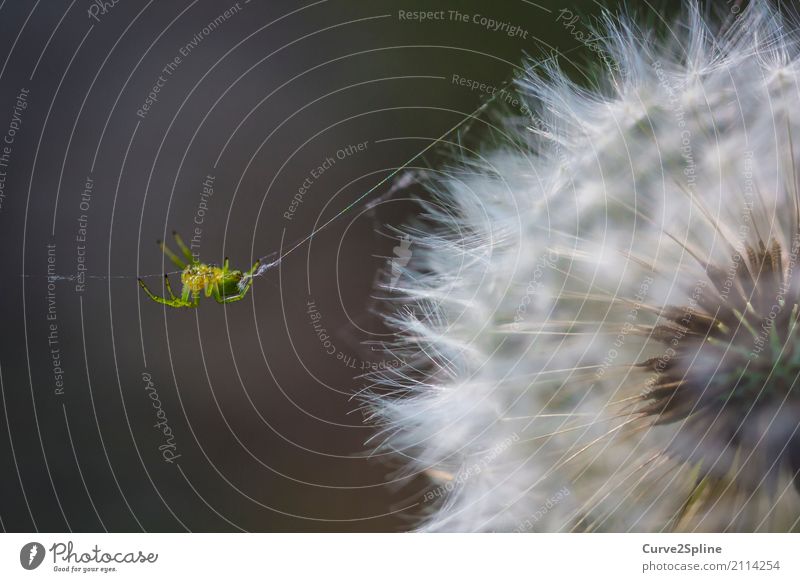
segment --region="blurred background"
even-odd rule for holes
[[[388,259],[406,252],[391,231],[414,215],[415,185],[391,193],[396,168],[438,166],[456,146],[482,134],[491,115],[457,126],[515,74],[526,57],[537,63],[555,57],[578,77],[601,60],[589,43],[591,19],[618,2],[521,0],[499,2],[326,0],[299,3],[280,0],[178,1],[6,0],[0,3],[0,212],[0,525],[6,531],[395,531],[412,528],[427,482],[418,476],[400,476],[392,460],[375,453],[355,393],[364,386],[363,372],[396,364],[367,344],[389,338],[379,316]],[[258,277],[244,301],[222,306],[207,298],[197,309],[173,309],[151,302],[136,285],[140,275],[157,295],[164,293],[162,272],[175,270],[155,243],[178,230],[201,260],[246,269],[258,258],[292,250],[279,265]],[[416,11],[436,11],[422,22]],[[645,1],[639,9],[661,15]]]

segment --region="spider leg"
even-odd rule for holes
[[[170,249],[166,245],[164,242],[159,240],[157,243],[166,256],[169,258],[172,263],[182,270],[186,268],[187,265]]]
[[[194,258],[190,250],[176,231],[172,233],[176,243],[189,264],[197,263]]]
[[[148,297],[155,301],[159,302],[162,298],[155,295],[151,292],[145,283],[143,279],[139,278],[138,282],[140,286],[144,291]]]
[[[194,308],[199,305],[200,295],[198,292],[193,292],[189,286],[184,284],[181,295],[181,297],[178,301],[182,302],[182,305],[187,307]]]
[[[222,304],[241,299],[244,295],[241,293],[235,295],[225,296],[222,295],[220,285],[215,285],[212,289],[212,293],[214,298],[216,302]]]
[[[169,299],[162,297],[156,295],[151,292],[142,279],[137,279],[140,285],[150,299],[157,303],[172,307],[185,307],[190,306],[185,302],[180,299],[173,296]]]
[[[204,291],[205,291],[205,297],[209,297],[213,294],[218,293],[218,284],[216,283],[211,283],[207,284]]]
[[[252,276],[246,275],[247,276],[247,280],[245,284],[240,288],[240,292],[238,295],[244,296],[249,290],[252,285],[253,281],[253,280]]]
[[[219,285],[215,285],[211,287],[211,289],[212,295],[216,302],[222,304],[220,303],[224,303],[224,298],[221,293],[221,290]]]
[[[243,299],[246,294],[246,290],[244,290],[238,294],[224,297],[219,296],[214,298],[221,304],[225,304],[235,302]]]
[[[252,276],[258,268],[260,265],[261,261],[259,258],[253,265],[251,269],[245,273],[245,277],[246,275],[250,281],[252,280]]]
[[[215,298],[218,303],[225,304],[235,302],[241,300],[245,297],[251,286],[253,281],[252,275],[258,267],[261,261],[256,261],[251,270],[244,274],[243,280],[246,279],[246,283],[240,289],[240,293],[223,297],[218,293],[220,292],[215,293]]]
[[[259,258],[253,265],[250,270],[244,273],[242,280],[239,284],[240,294],[238,295],[242,295],[246,294],[253,282],[253,276],[256,271],[260,265],[261,261]]]
[[[167,274],[164,275],[165,282],[165,286],[172,300],[176,300],[178,298],[174,295],[169,278]]]

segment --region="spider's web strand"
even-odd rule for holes
[[[261,276],[268,271],[281,264],[282,260],[309,241],[318,233],[351,209],[402,171],[406,170],[408,166],[467,122],[476,119],[481,112],[488,107],[500,92],[496,92],[471,113],[465,116],[461,120],[423,148],[402,164],[342,209],[320,226],[298,241],[294,243],[274,260],[263,264],[251,275],[245,275],[239,283],[240,287],[250,279]],[[84,275],[84,277],[94,279],[142,279],[182,273],[182,269],[170,272],[142,275]],[[392,186],[387,193],[368,205],[368,209],[372,208],[388,196],[406,186],[400,183]],[[43,275],[50,281],[73,281],[77,279],[78,275]],[[264,261],[276,255],[276,251],[258,259]],[[505,82],[504,86],[513,82],[513,78]],[[35,275],[20,275],[26,277],[36,277]]]
[[[182,271],[178,270],[176,271],[164,272],[151,274],[139,275],[83,275],[85,278],[106,280],[111,279],[141,279],[157,277],[163,278],[166,275],[172,275],[182,273]],[[78,275],[37,275],[26,274],[19,277],[32,278],[44,278],[53,281],[73,281],[78,279]]]
[[[476,118],[495,98],[501,92],[496,92],[471,113],[465,116],[457,123],[427,145],[401,165],[378,182],[313,231],[293,245],[286,251],[279,255],[277,259],[261,265],[250,278],[258,277],[275,267],[281,264],[282,260],[310,240],[318,233],[344,214],[350,210],[372,193],[405,169],[416,160],[467,122]],[[367,208],[372,208],[380,199],[370,204]],[[272,253],[261,259],[265,259],[277,253]],[[506,85],[514,80],[506,81]],[[396,191],[394,187],[389,192]]]

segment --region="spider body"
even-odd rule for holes
[[[162,241],[158,243],[163,251],[173,264],[182,270],[181,275],[182,290],[179,297],[173,293],[168,275],[165,274],[165,286],[169,297],[161,297],[152,293],[141,278],[137,281],[150,299],[161,304],[178,308],[184,307],[193,308],[198,306],[201,294],[213,298],[220,304],[231,303],[243,299],[252,284],[252,277],[261,262],[256,262],[249,271],[230,270],[228,258],[225,259],[222,267],[201,262],[195,259],[191,252],[177,233],[173,232],[174,239],[181,252],[182,257],[173,252]]]

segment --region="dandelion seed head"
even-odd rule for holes
[[[406,228],[414,254],[403,268],[385,317],[398,334],[385,348],[406,366],[376,373],[374,389],[365,396],[377,429],[369,444],[396,454],[408,475],[423,475],[431,483],[420,510],[420,529],[462,531],[792,530],[800,524],[800,498],[795,485],[800,466],[800,330],[796,329],[800,301],[798,159],[800,137],[798,36],[768,1],[754,1],[736,21],[704,16],[696,3],[663,32],[644,30],[631,18],[604,17],[603,49],[615,66],[585,84],[576,83],[552,63],[531,70],[518,86],[537,122],[522,130],[515,119],[498,128],[509,140],[468,155],[457,152],[448,168],[425,174],[430,198],[422,202],[419,220]]]

